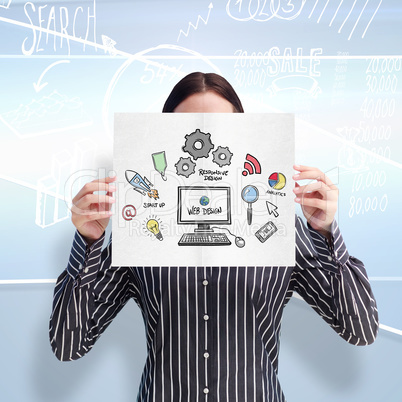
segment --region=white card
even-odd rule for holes
[[[192,113],[165,113],[159,114],[125,113],[115,115],[114,150],[114,169],[117,175],[117,188],[112,230],[113,235],[112,264],[118,266],[288,266],[295,265],[295,213],[292,178],[294,159],[294,118],[293,114],[213,113],[206,114]]]

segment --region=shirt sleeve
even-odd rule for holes
[[[50,319],[49,330],[50,341],[53,352],[59,360],[65,361],[78,359],[89,351],[99,337],[130,298],[136,296],[136,289],[130,278],[130,270],[126,267],[111,267],[111,239],[102,251],[105,234],[89,247],[81,235],[76,231],[67,267],[58,278],[54,291],[53,307]]]
[[[296,217],[296,265],[292,281],[294,288],[331,327],[344,339],[351,344],[360,345],[365,345],[373,343],[377,335],[379,326],[377,306],[364,265],[360,260],[349,255],[336,221],[332,222],[330,241],[310,226],[306,227],[300,217]]]

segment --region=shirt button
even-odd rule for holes
[[[205,359],[209,358],[209,353],[207,352],[205,352],[203,356],[205,357],[203,358],[207,358]]]
[[[208,284],[208,281],[207,280],[203,280],[202,284],[205,286],[209,285]]]
[[[88,273],[89,269],[88,267],[85,267],[83,271],[85,272],[83,273]]]
[[[203,317],[205,321],[209,320],[209,317],[206,313]]]
[[[328,256],[328,261],[332,261],[334,259],[330,256]]]
[[[208,394],[209,393],[209,389],[208,388],[204,388],[203,392],[205,393],[203,394]]]

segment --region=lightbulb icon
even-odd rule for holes
[[[163,239],[163,237],[160,231],[158,222],[154,219],[151,219],[147,221],[147,228],[151,233],[155,235],[158,240],[162,241]]]

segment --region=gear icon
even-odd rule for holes
[[[230,165],[233,154],[229,149],[228,147],[223,147],[219,146],[212,154],[213,154],[213,162],[217,164],[221,167],[226,165]]]
[[[209,156],[209,152],[214,148],[214,146],[211,141],[211,134],[206,134],[202,132],[197,128],[196,131],[192,133],[185,136],[186,139],[185,144],[182,148],[183,151],[188,153],[196,160],[203,157],[207,158]]]
[[[192,174],[195,172],[195,168],[196,164],[190,159],[192,158],[185,158],[181,157],[177,163],[175,164],[177,175],[185,176],[187,178]]]

